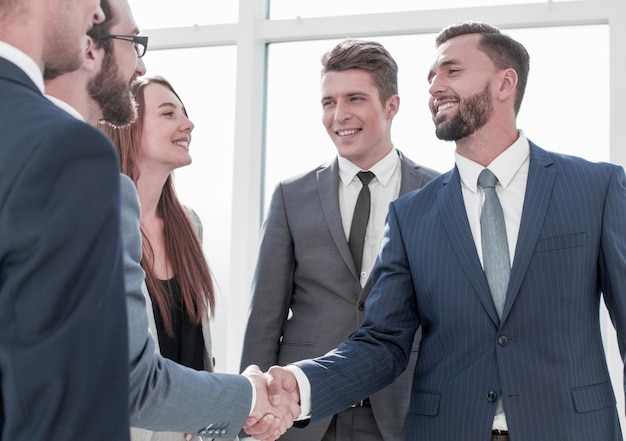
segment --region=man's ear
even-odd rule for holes
[[[399,95],[395,94],[390,97],[387,101],[385,110],[387,115],[388,119],[393,119],[397,113],[399,109],[400,103],[400,99]]]
[[[515,99],[516,90],[518,81],[518,77],[517,73],[514,69],[510,68],[502,71],[501,76],[500,86],[498,91],[502,100],[506,99],[511,96]]]
[[[92,38],[88,36],[85,52],[85,61],[83,65],[84,69],[90,72],[99,72],[102,65],[102,61],[104,57],[104,52],[105,52],[103,48],[98,48]]]

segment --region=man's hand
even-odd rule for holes
[[[266,375],[268,376],[268,388],[269,398],[272,405],[277,406],[281,405],[287,400],[292,405],[298,405],[298,413],[300,410],[299,406],[300,400],[299,390],[295,375],[291,371],[280,366],[272,366]]]
[[[263,441],[274,441],[293,425],[293,421],[300,413],[300,409],[297,400],[294,400],[292,395],[278,391],[274,392],[274,404],[270,403],[268,391],[268,383],[274,379],[268,374],[263,374],[257,366],[251,365],[242,374],[248,378],[254,386],[256,391],[256,404],[254,409],[243,428],[245,432],[257,439]]]

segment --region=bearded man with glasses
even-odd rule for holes
[[[124,238],[124,266],[129,337],[130,413],[132,429],[132,441],[157,441],[182,440],[184,433],[196,441],[206,435],[212,438],[235,438],[249,414],[261,421],[251,431],[260,439],[274,439],[284,432],[295,415],[274,418],[273,414],[282,410],[271,408],[267,400],[266,381],[258,369],[247,370],[243,376],[194,371],[155,354],[155,343],[149,335],[146,302],[142,290],[145,275],[140,265],[141,253],[141,235],[139,229],[139,205],[135,186],[127,176],[121,174],[122,204],[122,226]],[[50,99],[75,117],[95,124],[100,121],[115,125],[125,125],[134,121],[136,112],[129,85],[138,77],[145,74],[146,68],[141,58],[145,53],[148,37],[140,35],[127,0],[102,0],[101,5],[107,17],[106,21],[93,27],[89,33],[90,39],[86,52],[86,61],[78,71],[68,74],[59,75],[51,71],[46,72],[46,89]],[[256,406],[251,412],[252,386],[256,389]],[[108,326],[105,322],[94,326]],[[154,432],[142,429],[159,430]]]

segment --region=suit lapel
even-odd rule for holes
[[[338,196],[338,187],[339,183],[338,164],[336,159],[330,164],[320,169],[317,173],[317,177],[319,194],[324,215],[331,235],[339,252],[353,276],[358,282],[359,279],[350,249],[343,228]]]
[[[531,259],[543,224],[546,216],[551,195],[557,174],[556,170],[552,167],[553,162],[546,152],[530,142],[530,160],[526,191],[517,243],[503,315],[502,320],[506,318],[518,294]]]
[[[417,166],[414,162],[407,158],[399,151],[398,152],[400,157],[401,171],[401,183],[399,192],[399,196],[403,195],[409,192],[422,187],[427,182],[423,174],[424,173],[418,173]]]
[[[446,174],[442,187],[438,194],[438,204],[443,225],[448,235],[452,246],[462,268],[486,310],[494,323],[498,325],[499,321],[486,279],[479,260],[472,234],[470,229],[464,202],[462,197],[460,177],[456,167]]]

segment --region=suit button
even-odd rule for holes
[[[361,302],[360,300],[358,304],[358,308],[361,312],[362,311],[365,309],[365,302],[361,300]]]
[[[505,336],[499,336],[498,339],[498,344],[501,346],[507,346],[509,342],[509,339]]]
[[[497,399],[497,395],[496,392],[492,391],[489,391],[487,395],[487,399],[489,402],[493,402]]]
[[[199,437],[200,436],[204,436],[207,435],[208,431],[207,429],[203,429],[198,432]]]

